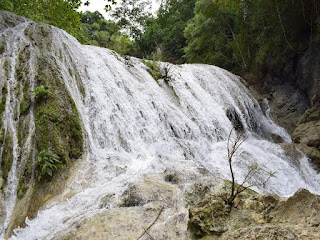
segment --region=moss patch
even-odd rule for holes
[[[151,76],[158,82],[158,80],[162,78],[162,75],[159,67],[157,63],[153,61],[151,61],[143,60],[143,63],[148,67],[148,71]]]
[[[12,137],[7,133],[5,137],[5,141],[2,153],[1,167],[2,171],[2,177],[4,181],[2,182],[5,183],[7,179],[7,178],[12,166],[13,158],[13,146]]]
[[[22,180],[19,180],[19,184],[17,190],[17,197],[20,199],[24,198],[23,197],[26,193],[29,187],[29,186],[23,183]]]
[[[29,46],[27,46],[21,50],[19,54],[17,63],[15,69],[15,75],[18,81],[20,81],[26,78],[26,77],[29,73],[29,65],[28,61],[30,58],[30,53]]]
[[[2,92],[0,107],[0,128],[2,125],[2,115],[5,110],[6,103],[7,91],[7,86],[5,83],[4,86],[2,88],[1,94]]]
[[[2,126],[0,134],[0,145],[2,146],[4,142],[5,132],[5,130]]]
[[[188,229],[193,233],[194,237],[199,238],[203,237],[207,235],[214,235],[218,236],[227,230],[226,222],[229,215],[228,212],[229,212],[228,207],[223,201],[224,200],[217,198],[206,199],[207,201],[201,202],[201,206],[190,208],[189,213],[189,217],[190,219],[188,223]]]
[[[46,30],[44,26],[40,26],[40,31],[43,37],[47,37],[49,34],[49,32],[47,28]]]
[[[67,165],[70,159],[80,158],[83,150],[83,139],[80,121],[76,107],[74,102],[71,98],[64,85],[55,62],[50,59],[40,59],[38,73],[36,77],[38,86],[42,85],[52,93],[36,100],[35,105],[36,144],[37,151],[45,150],[57,154],[65,165]]]
[[[31,103],[31,94],[30,89],[29,82],[27,79],[24,83],[23,88],[23,94],[22,99],[20,103],[20,115],[24,115],[27,114],[29,109],[30,109]]]
[[[5,48],[4,44],[0,44],[0,54],[3,54],[5,52]]]
[[[8,60],[6,59],[5,58],[3,66],[5,73],[5,77],[8,78],[9,68]]]

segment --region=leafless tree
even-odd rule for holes
[[[247,138],[244,136],[245,132],[245,131],[239,132],[241,133],[236,132],[236,137],[233,141],[231,138],[232,133],[234,129],[235,128],[232,128],[228,136],[227,143],[227,148],[228,156],[227,154],[228,159],[229,167],[231,175],[231,192],[224,199],[224,200],[230,207],[230,211],[235,200],[238,195],[246,190],[251,187],[255,185],[254,183],[249,183],[252,178],[256,175],[261,172],[265,172],[268,177],[265,182],[264,180],[264,185],[269,181],[271,177],[275,177],[275,173],[273,172],[269,172],[264,170],[264,168],[259,166],[257,162],[253,164],[248,167],[248,171],[243,180],[241,184],[237,184],[235,177],[233,166],[234,158],[234,156],[237,151],[242,144]]]

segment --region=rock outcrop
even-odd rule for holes
[[[67,172],[71,162],[81,157],[84,149],[83,133],[80,120],[76,106],[63,80],[63,71],[57,63],[57,58],[63,61],[62,56],[56,56],[53,50],[54,46],[52,34],[52,26],[33,22],[27,19],[4,11],[0,11],[0,85],[1,89],[0,120],[0,141],[2,146],[1,155],[1,198],[15,205],[7,208],[7,215],[11,216],[6,231],[8,237],[14,228],[25,225],[25,217],[33,218],[40,207],[51,198],[61,191],[63,184],[56,184],[68,176],[63,172]],[[44,152],[46,159],[55,156],[59,161],[50,163],[46,160],[40,164],[40,152]],[[17,176],[19,184],[16,190],[14,183]],[[72,76],[72,67],[70,67],[70,78],[77,76]],[[55,183],[51,184],[53,174],[54,178]],[[62,174],[57,174],[59,168]],[[63,176],[60,180],[58,176]]]
[[[287,199],[281,199],[274,195],[260,195],[251,191],[241,194],[237,200],[237,208],[233,208],[229,214],[226,206],[220,195],[215,195],[209,194],[203,199],[191,207],[189,213],[190,220],[188,226],[195,239],[219,239],[223,240],[240,239],[313,239],[320,239],[320,216],[319,212],[320,208],[320,196],[315,195],[304,189],[301,189],[291,197]]]
[[[249,189],[239,195],[235,200],[236,206],[230,209],[223,199],[228,193],[230,189],[230,182],[213,177],[204,170],[191,165],[185,166],[179,164],[178,168],[166,169],[162,174],[146,175],[138,182],[129,186],[119,198],[115,195],[107,195],[100,200],[100,211],[92,216],[83,220],[55,239],[69,239],[88,240],[107,239],[112,240],[145,239],[149,239],[149,234],[155,239],[164,239],[177,240],[186,239],[227,240],[239,239],[243,240],[270,239],[320,239],[320,196],[312,194],[307,190],[301,189],[289,199],[282,199],[275,195],[263,195]],[[168,173],[174,172],[177,181],[167,181]],[[145,228],[148,233],[144,232]]]
[[[251,81],[253,89],[257,90],[263,97],[268,99],[270,103],[270,115],[274,121],[286,129],[292,136],[293,141],[298,144],[300,149],[312,160],[316,167],[320,168],[320,76],[320,44],[315,44],[310,46],[306,52],[294,54],[283,66],[278,66],[272,58],[266,61],[264,69],[258,77],[259,81]],[[249,80],[250,83],[250,76],[248,76]]]

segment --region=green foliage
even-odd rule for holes
[[[61,163],[60,157],[53,153],[49,152],[45,151],[47,150],[42,150],[39,154],[37,160],[37,161],[39,165],[39,171],[38,180],[47,175],[49,175],[51,178],[52,176],[54,171],[59,169],[61,166],[62,161]]]
[[[5,46],[2,44],[0,44],[0,54],[4,53],[5,51]]]
[[[1,94],[2,93],[0,105],[0,128],[2,125],[2,115],[5,110],[6,102],[7,91],[7,87],[5,83],[4,86],[2,88]]]
[[[95,12],[85,12],[82,18],[82,37],[81,42],[85,44],[94,45],[111,49],[116,51],[120,54],[124,55],[131,54],[132,56],[133,52],[134,42],[126,35],[121,33],[120,30],[121,28],[114,22],[105,20],[103,16],[97,11]]]
[[[132,38],[135,40],[139,40],[141,37],[146,18],[151,16],[148,10],[151,10],[150,5],[151,7],[151,0],[122,0],[118,7],[111,12],[112,17],[114,18],[117,24],[120,28],[122,30]]]
[[[4,185],[6,181],[9,173],[11,169],[13,161],[13,141],[11,136],[7,133],[3,133],[5,134],[1,137],[5,136],[4,137],[4,143],[2,151],[1,167],[2,173],[3,183]]]
[[[51,94],[52,93],[48,90],[42,85],[41,85],[37,87],[36,87],[33,92],[34,98],[37,100],[42,99],[42,98]]]
[[[144,57],[150,58],[154,58],[154,56],[158,56],[153,60],[159,60],[179,63],[183,62],[184,48],[186,45],[186,39],[184,35],[184,30],[189,22],[194,16],[194,9],[196,0],[168,0],[166,3],[161,5],[156,18],[152,17],[148,17],[145,22],[145,29],[143,34],[139,40],[138,43],[140,50],[144,55]]]
[[[51,94],[47,95],[45,100],[37,101],[35,105],[34,115],[36,132],[35,137],[36,147],[39,152],[44,149],[49,149],[61,158],[61,161],[66,164],[71,160],[79,158],[83,151],[83,139],[81,125],[77,109],[65,86],[61,81],[62,77],[58,69],[58,66],[53,64],[49,64],[46,58],[38,60],[38,70],[35,76],[36,81],[38,85],[48,86],[46,89],[50,90]]]
[[[148,67],[148,71],[153,78],[157,81],[158,81],[158,79],[162,78],[162,75],[159,67],[157,63],[152,61],[143,60],[143,63]]]
[[[185,50],[187,62],[199,62],[217,65],[237,73],[249,72],[256,73],[261,71],[267,58],[274,58],[279,69],[286,60],[285,56],[289,56],[292,53],[297,53],[305,51],[312,42],[316,40],[319,23],[319,13],[320,3],[315,0],[308,1],[306,0],[297,1],[277,0],[225,0],[221,1],[213,0],[197,0],[195,10],[195,16],[185,29],[185,35],[188,44]]]
[[[76,11],[80,6],[82,0],[17,0],[2,0],[0,3],[0,9],[15,13],[16,14],[24,16],[33,20],[50,24],[63,29],[75,36],[80,35],[81,23],[80,21],[81,13]]]
[[[107,0],[107,3],[104,8],[106,10],[104,11],[109,11],[111,10],[111,6],[116,4],[118,3],[114,0]],[[85,6],[89,6],[90,5],[90,1],[87,0],[84,4]]]

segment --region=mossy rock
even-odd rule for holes
[[[311,107],[312,108],[307,109],[303,115],[302,115],[297,124],[299,125],[305,123],[313,121],[316,121],[320,119],[320,103],[316,103],[316,104]]]
[[[29,45],[27,45],[20,51],[15,69],[15,74],[17,81],[26,80],[26,78],[29,73],[29,65],[28,61],[30,58],[30,52]]]
[[[292,135],[292,138],[295,143],[298,143],[302,144],[319,149],[320,149],[320,120],[316,121],[313,121],[301,124],[297,126]]]
[[[147,70],[152,77],[158,82],[158,80],[162,78],[162,75],[159,67],[157,63],[153,61],[147,60],[143,60],[143,62],[148,68]]]
[[[189,209],[189,215],[188,230],[192,231],[193,236],[197,238],[201,238],[207,235],[213,235],[218,236],[222,234],[223,232],[227,231],[227,227],[226,222],[229,215],[229,208],[222,199],[217,198],[213,199],[207,203],[203,206],[199,207],[193,207]]]
[[[305,189],[299,189],[293,196],[284,201],[279,202],[272,212],[271,214],[273,218],[273,222],[287,222],[298,223],[307,218],[309,222],[313,222],[311,221],[314,220],[319,222],[320,216],[320,196],[311,193]]]
[[[25,226],[25,219],[28,215],[29,219],[35,216],[43,204],[51,198],[63,192],[72,166],[73,160],[80,158],[83,152],[83,135],[80,118],[75,104],[68,91],[64,81],[61,66],[57,64],[58,59],[52,53],[53,39],[51,26],[44,24],[32,22],[28,22],[24,32],[24,38],[17,47],[19,53],[14,61],[10,58],[5,45],[0,40],[0,52],[3,58],[2,65],[3,69],[2,73],[3,77],[1,84],[0,109],[0,115],[4,117],[6,106],[9,76],[13,75],[16,81],[10,80],[10,99],[14,117],[18,144],[16,159],[20,171],[17,171],[19,182],[17,190],[17,200],[14,207],[14,213],[11,218],[4,238],[9,238],[11,231],[19,226]],[[1,162],[2,189],[6,187],[7,179],[13,165],[13,132],[0,120],[0,143],[2,147]],[[58,155],[63,161],[63,166],[49,179],[42,178],[38,180],[39,170],[37,166],[37,157],[41,150],[49,151]],[[42,98],[36,99],[33,95],[33,90],[42,84],[49,89],[51,94]],[[1,12],[3,24],[7,24],[6,19],[12,20],[19,17],[5,12]],[[32,58],[32,79],[30,68]],[[75,70],[72,77],[76,77],[77,71]],[[21,18],[22,23],[26,20]]]
[[[0,105],[0,128],[2,125],[2,115],[5,110],[6,104],[7,91],[7,87],[6,83],[5,83],[2,88],[1,94],[2,93]]]
[[[3,54],[5,52],[5,48],[4,44],[1,43],[0,46],[0,54]]]
[[[320,103],[315,103],[311,108],[307,110],[299,120],[295,130],[294,131],[292,135],[292,138],[295,143],[299,143],[307,146],[315,148],[319,150],[320,148]]]
[[[83,141],[81,125],[77,110],[74,102],[64,86],[62,76],[57,73],[59,73],[59,69],[54,59],[43,58],[39,60],[39,68],[36,76],[37,86],[43,85],[51,93],[44,97],[36,100],[35,107],[36,142],[38,151],[46,150],[56,154],[66,163],[68,163],[69,159],[75,159],[81,156],[83,149]]]
[[[121,203],[120,202],[119,207],[130,207],[141,206],[145,204],[145,199],[142,198],[137,191],[136,187],[134,186],[132,186],[123,193],[123,199]]]
[[[12,166],[13,160],[13,143],[11,135],[10,135],[8,131],[5,136],[4,144],[2,152],[1,166],[2,172],[3,184],[6,182],[7,178]]]
[[[317,149],[313,147],[310,147],[306,145],[302,144],[298,144],[297,147],[309,158],[316,167],[319,172],[320,170],[320,151]]]

